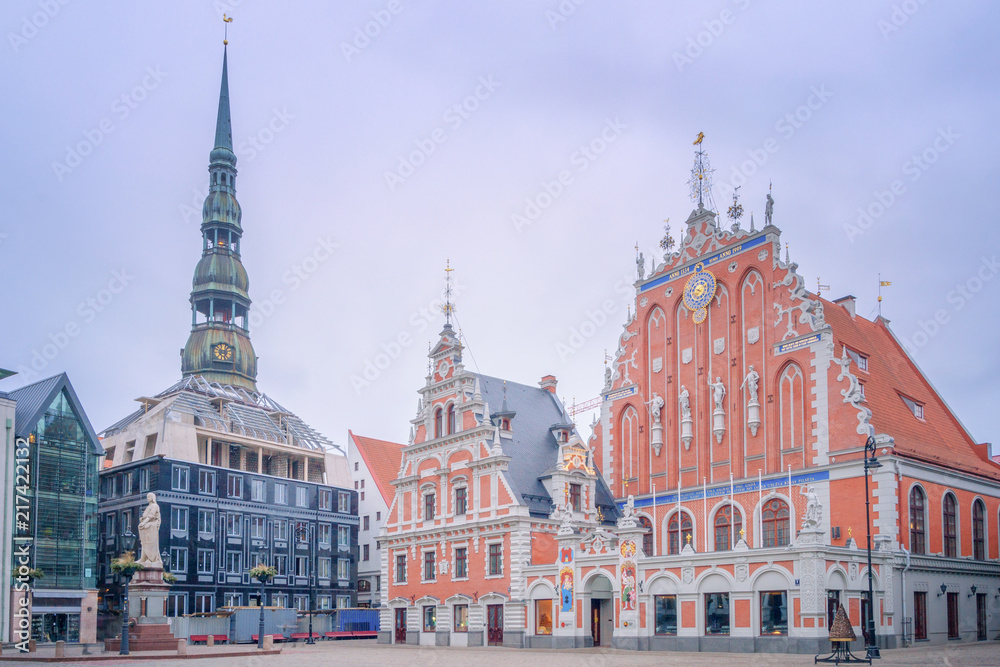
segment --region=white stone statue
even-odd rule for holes
[[[644,257],[642,252],[640,252],[636,260],[638,276],[640,280],[644,279],[645,273],[645,268]]]
[[[148,569],[163,569],[163,564],[159,551],[159,530],[161,522],[160,512],[154,493],[150,492],[146,495],[149,503],[143,512],[138,524],[141,552],[141,556],[138,562]]]
[[[765,224],[769,226],[772,221],[773,210],[774,200],[769,192],[766,197],[765,216]]]
[[[654,392],[651,399],[648,403],[649,408],[654,424],[658,426],[661,422],[661,411],[665,404],[663,399],[658,394]]]
[[[748,402],[751,403],[758,403],[758,387],[759,375],[755,370],[754,365],[749,365],[749,371],[742,384],[741,389],[745,386],[749,397]]]
[[[634,517],[634,496],[631,494],[629,494],[626,502],[623,508],[623,518],[630,518]]]
[[[806,508],[802,523],[803,530],[817,527],[820,523],[822,516],[822,508],[814,485],[800,486],[800,494],[806,497]]]
[[[689,394],[684,385],[682,385],[679,400],[682,417],[682,420],[690,420],[691,415],[691,411],[689,398]]]
[[[709,382],[708,385],[712,388],[714,401],[716,410],[723,410],[723,401],[726,391],[720,377],[717,376],[715,382]]]

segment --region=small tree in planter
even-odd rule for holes
[[[172,585],[177,582],[177,576],[169,572],[165,572],[163,576],[163,580],[167,583]]]

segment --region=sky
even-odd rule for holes
[[[698,132],[714,169],[713,202],[724,213],[739,185],[740,202],[760,227],[769,186],[775,202],[773,221],[811,291],[820,278],[830,299],[853,293],[860,316],[875,317],[879,280],[884,280],[882,314],[976,441],[1000,443],[996,407],[1000,402],[998,213],[989,201],[1000,175],[997,128],[1000,6],[989,1],[946,3],[929,0],[622,2],[586,0],[488,2],[265,2],[254,0],[89,3],[65,0],[10,0],[0,6],[0,152],[0,274],[4,287],[0,366],[21,372],[0,384],[5,391],[65,370],[98,432],[134,410],[136,398],[156,394],[180,379],[180,351],[190,331],[190,281],[201,252],[199,227],[214,134],[227,14],[230,95],[243,229],[242,260],[250,275],[251,337],[259,358],[258,387],[344,448],[348,432],[405,443],[427,369],[427,344],[438,337],[446,262],[453,268],[455,315],[467,346],[466,367],[533,386],[546,373],[558,377],[558,394],[571,404],[599,396],[605,351],[612,355],[633,300],[637,245],[647,262],[657,254],[666,219],[677,239],[693,206],[687,186]],[[586,437],[591,413],[577,418]]]

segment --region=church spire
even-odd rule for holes
[[[231,153],[233,149],[232,139],[227,60],[227,46],[224,46],[224,55],[221,85],[219,99],[216,132],[214,147],[228,149]]]

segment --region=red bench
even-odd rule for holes
[[[309,632],[300,632],[298,633],[290,633],[291,640],[295,641],[300,640],[304,640],[309,638]],[[316,639],[321,637],[320,633],[313,632],[312,637]]]
[[[351,631],[329,632],[325,633],[325,638],[330,639],[338,640],[341,639],[352,639],[373,638],[377,637],[377,631],[362,631]]]
[[[207,643],[209,637],[212,637],[214,642],[221,643],[228,643],[228,635],[212,634],[214,635],[191,635],[189,640],[193,643],[198,643],[203,642]]]
[[[270,635],[265,635],[265,637],[271,636],[273,640],[276,643],[284,641],[284,636],[280,634],[272,634]],[[258,633],[251,636],[253,642],[257,642],[259,637]]]

